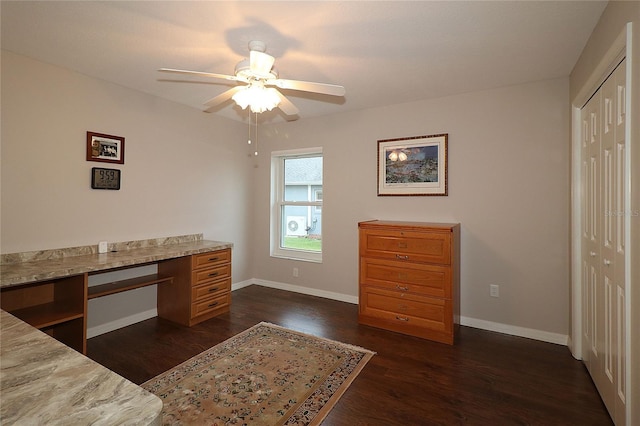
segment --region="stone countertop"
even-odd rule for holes
[[[4,311],[0,311],[1,342],[0,357],[0,416],[2,424],[93,425],[161,425],[162,401],[154,395]]]
[[[232,247],[232,243],[206,240],[193,241],[153,246],[132,248],[100,254],[95,253],[40,260],[36,260],[14,263],[0,264],[0,288],[53,279],[123,267],[139,265],[195,254],[224,249]]]

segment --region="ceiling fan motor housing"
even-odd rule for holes
[[[267,75],[263,75],[257,76],[251,71],[250,66],[250,60],[247,58],[237,63],[235,67],[234,72],[236,76],[245,80],[250,81],[256,79],[278,79],[278,74],[277,70],[273,66]]]
[[[263,53],[266,52],[266,45],[263,41],[253,40],[248,43],[249,50],[252,51],[258,51]]]

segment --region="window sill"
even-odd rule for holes
[[[322,253],[313,253],[301,251],[291,250],[281,250],[275,250],[269,255],[272,257],[284,259],[302,261],[316,263],[322,263]]]

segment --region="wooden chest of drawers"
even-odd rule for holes
[[[376,221],[359,222],[359,323],[446,343],[453,344],[459,320],[459,243],[460,225],[416,222]]]
[[[193,255],[178,259],[158,263],[158,275],[174,276],[173,283],[158,285],[158,316],[185,325],[190,326],[206,320],[228,311],[231,303],[231,249],[226,249],[217,251]]]

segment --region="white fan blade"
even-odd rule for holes
[[[283,95],[280,92],[276,91],[277,92],[280,99],[280,102],[278,106],[282,112],[286,115],[290,116],[297,115],[299,112],[298,108],[292,103]]]
[[[258,51],[250,51],[250,71],[255,74],[262,76],[268,76],[272,68],[275,61],[275,58],[265,53]]]
[[[164,72],[182,74],[202,76],[206,77],[222,79],[233,81],[244,81],[244,80],[235,76],[205,72],[184,70],[176,69],[162,68],[157,71]]]
[[[212,112],[213,109],[219,105],[230,99],[236,93],[240,90],[244,89],[247,86],[241,86],[241,85],[232,88],[213,98],[205,102],[204,105],[208,107],[203,112]]]
[[[321,83],[281,79],[273,79],[265,81],[265,85],[274,85],[282,89],[287,89],[311,92],[336,96],[344,96],[346,92],[343,86]]]

